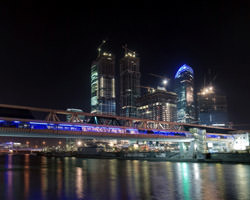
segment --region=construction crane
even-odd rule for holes
[[[158,74],[149,73],[149,75],[154,76],[156,77],[165,79],[170,80],[170,78],[165,77],[167,76],[156,75]]]
[[[102,40],[102,42],[98,47],[97,49],[98,53],[98,58],[101,54],[101,48],[106,42],[106,40]]]
[[[138,87],[147,89],[148,92],[151,92],[155,90],[155,88],[147,86],[145,86],[139,85],[141,86],[136,86]]]
[[[170,79],[170,78],[165,77],[167,76],[156,75],[158,74],[149,73],[149,75],[159,78],[163,79],[163,83],[162,81],[163,85],[167,85],[167,84]]]
[[[126,54],[131,53],[131,55],[135,57],[136,52],[129,49],[128,50],[127,44],[123,45],[122,46],[122,47],[125,51],[125,55],[128,55]]]

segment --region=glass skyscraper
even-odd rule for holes
[[[127,51],[127,48],[124,56],[120,61],[120,114],[121,116],[132,117],[136,117],[137,115],[136,99],[141,96],[140,95],[140,79],[139,62],[139,58],[137,57],[135,52]]]
[[[194,90],[194,73],[193,69],[189,66],[185,64],[184,63],[178,70],[175,76],[175,91],[177,95],[177,122],[186,123],[195,123],[195,111]]]
[[[102,52],[92,64],[91,69],[91,113],[98,113],[102,114],[115,115],[116,113],[115,91],[115,57],[111,54],[112,53]]]

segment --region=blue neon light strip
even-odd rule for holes
[[[207,134],[206,137],[208,138],[212,138],[223,139],[232,138],[232,136],[227,136],[215,135]]]
[[[39,125],[37,124],[44,125],[48,125],[48,123],[36,122],[29,122],[30,124],[34,124]]]
[[[156,130],[142,130],[134,128],[129,128],[109,127],[102,126],[82,125],[62,124],[57,124],[41,122],[37,122],[31,121],[29,122],[11,121],[0,120],[0,122],[4,122],[8,123],[5,125],[10,125],[10,126],[14,125],[18,128],[25,128],[45,130],[45,129],[50,130],[56,130],[73,131],[92,132],[109,133],[126,134],[124,133],[131,134],[155,134],[169,136],[181,136],[186,137],[186,133],[176,132],[172,132]]]

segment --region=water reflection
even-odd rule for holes
[[[96,199],[112,199],[181,199],[185,200],[194,199],[249,199],[250,193],[250,165],[228,164],[219,164],[164,162],[133,161],[127,160],[122,161],[113,159],[108,160],[94,159],[58,158],[35,157],[28,155],[19,156],[13,155],[8,155],[4,156],[0,156],[0,180],[3,180],[0,186],[0,199],[37,199]]]
[[[25,154],[24,161],[24,198],[27,199],[28,199],[29,194],[30,180],[29,182],[30,174],[30,159],[29,154]]]
[[[12,154],[10,154],[5,156],[5,180],[7,196],[9,199],[13,199],[13,195],[12,197],[13,191],[13,173],[12,168],[13,170],[13,164],[12,166],[13,159]]]
[[[76,195],[78,199],[83,199],[83,178],[82,169],[81,167],[77,167],[76,170]]]
[[[57,182],[57,197],[60,198],[61,198],[62,193],[63,181],[63,168],[62,164],[63,165],[61,160],[58,158],[57,161],[57,168],[56,173],[57,171],[56,175],[57,173],[57,180],[56,178]]]
[[[245,165],[239,164],[235,166],[234,171],[234,176],[236,183],[235,185],[237,193],[237,195],[236,193],[237,199],[248,199],[250,198],[249,193],[245,192],[249,190],[250,180],[250,168],[246,168]]]
[[[48,183],[48,173],[47,158],[45,157],[41,157],[41,170],[40,174],[41,178],[41,195],[42,199],[46,199],[47,197],[46,193],[47,195]]]
[[[219,198],[221,199],[225,199],[225,190],[224,175],[223,165],[219,163],[215,165],[215,170],[217,183],[216,185],[217,189],[219,192]]]

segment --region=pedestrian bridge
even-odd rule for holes
[[[232,129],[217,127],[212,127],[193,124],[188,124],[150,120],[135,118],[131,118],[96,114],[80,112],[74,112],[59,110],[55,110],[22,106],[17,106],[0,104],[0,137],[16,137],[39,138],[68,138],[91,139],[110,139],[154,141],[188,142],[194,141],[193,135],[190,131],[190,129],[194,128],[206,130],[208,139],[227,139],[229,131],[232,131]],[[34,117],[34,115],[46,118],[44,119],[38,119]]]

